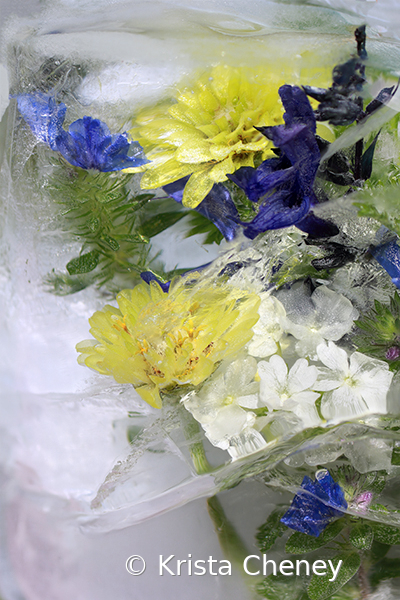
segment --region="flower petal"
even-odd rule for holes
[[[349,372],[349,368],[348,359],[346,351],[342,349],[337,346],[331,341],[326,344],[320,344],[317,348],[317,354],[321,362],[330,369],[337,372],[347,375]]]

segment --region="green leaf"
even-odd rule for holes
[[[180,210],[175,212],[168,212],[160,213],[142,223],[138,229],[139,233],[147,238],[151,238],[167,229],[184,217],[186,213]]]
[[[372,546],[374,538],[374,534],[373,530],[371,526],[365,523],[360,523],[351,529],[349,536],[350,541],[354,547],[360,550],[369,550]]]
[[[335,538],[342,530],[347,523],[346,519],[338,519],[327,526],[325,530],[321,533],[319,537],[314,537],[303,533],[297,532],[293,533],[289,538],[286,544],[285,551],[292,554],[301,554],[310,552],[324,546]]]
[[[287,507],[282,507],[274,510],[269,516],[264,524],[259,529],[256,537],[258,545],[262,552],[268,551],[274,544],[278,537],[282,536],[287,530],[287,526],[280,521],[287,510]]]
[[[269,600],[308,600],[308,597],[305,588],[304,580],[300,577],[287,577],[279,573],[276,575],[270,575],[263,580],[257,587],[257,593]]]
[[[396,527],[384,524],[374,522],[370,522],[373,529],[375,539],[381,543],[391,545],[400,544],[400,529]]]
[[[343,552],[332,559],[331,558],[335,571],[341,560],[342,562],[337,575],[334,581],[330,581],[333,577],[330,567],[327,574],[322,576],[313,575],[313,576],[308,587],[308,595],[311,600],[323,600],[331,596],[345,585],[357,572],[360,566],[361,560],[359,554],[355,552],[350,554]]]
[[[366,475],[366,477],[371,476],[372,481],[368,481],[368,487],[364,487],[364,489],[367,489],[377,495],[379,495],[383,490],[386,484],[387,475],[386,471],[380,470],[382,471],[376,471]]]
[[[121,242],[136,243],[145,243],[145,244],[149,243],[149,239],[137,232],[135,232],[131,234],[118,234],[114,236],[115,240],[117,240]]]
[[[118,251],[120,247],[119,243],[113,238],[107,234],[103,234],[100,238],[104,243],[114,251]]]
[[[391,461],[391,464],[394,465],[399,466],[400,464],[400,447],[399,442],[395,442],[393,449]]]
[[[358,209],[358,216],[372,218],[394,231],[399,235],[400,233],[400,213],[398,200],[400,188],[398,184],[388,186],[364,190],[355,194],[353,199],[353,203]]]
[[[391,546],[377,541],[374,539],[371,549],[371,558],[373,562],[376,562],[380,560],[387,554],[391,547]]]
[[[381,581],[385,579],[391,579],[396,577],[400,577],[400,558],[385,558],[379,562],[372,567],[370,574],[370,581],[373,586],[377,585]]]
[[[74,275],[86,273],[93,271],[99,263],[99,251],[93,250],[69,261],[66,267],[70,275]]]
[[[380,132],[380,130],[368,148],[364,153],[361,160],[361,176],[364,181],[370,178],[372,173],[373,159],[376,145]]]
[[[62,205],[63,209],[61,215],[64,221],[64,227],[73,237],[81,240],[82,244],[81,255],[68,263],[66,274],[55,277],[49,274],[47,281],[50,286],[53,282],[54,292],[58,294],[72,293],[95,283],[99,286],[107,284],[108,289],[114,292],[122,287],[134,285],[139,279],[141,272],[147,270],[152,260],[149,254],[149,240],[137,231],[138,226],[152,215],[146,212],[146,204],[155,197],[152,193],[135,196],[131,189],[131,182],[134,176],[124,174],[96,173],[68,167],[61,163],[56,168],[46,189],[57,203]],[[151,207],[153,214],[160,210],[158,204]],[[172,201],[174,211],[177,205]],[[71,275],[75,278],[72,282]]]
[[[200,234],[206,234],[203,244],[211,244],[215,243],[220,244],[224,237],[215,224],[204,216],[194,211],[190,213],[189,228],[188,232],[186,232],[185,237],[189,237]]]

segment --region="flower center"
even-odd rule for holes
[[[235,399],[234,398],[232,395],[229,395],[224,399],[223,404],[227,406],[233,404]]]

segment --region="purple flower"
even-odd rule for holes
[[[392,346],[386,351],[385,356],[386,360],[393,361],[393,360],[397,360],[400,356],[400,348],[397,346]]]
[[[153,273],[150,271],[145,271],[140,274],[141,279],[142,279],[145,283],[150,284],[151,281],[154,281],[159,285],[163,292],[167,293],[168,292],[170,287],[171,281],[165,282],[165,283],[158,277]]]
[[[243,223],[245,236],[255,238],[260,232],[295,225],[309,233],[314,237],[324,237],[338,232],[336,227],[309,213],[311,206],[317,202],[313,189],[314,182],[320,159],[320,152],[315,138],[316,124],[314,113],[304,91],[298,87],[285,85],[280,88],[279,93],[286,111],[284,115],[285,124],[273,127],[259,127],[260,131],[273,142],[280,151],[279,157],[266,160],[256,169],[245,167],[228,176],[231,180],[244,190],[251,201],[256,202],[261,201],[258,213],[250,223]]]
[[[57,104],[54,98],[41,93],[25,94],[17,96],[18,109],[36,137],[41,141],[49,145],[51,149],[59,152],[72,165],[85,169],[95,169],[103,172],[116,171],[131,167],[137,167],[149,162],[144,156],[143,151],[139,143],[130,140],[127,133],[117,134],[111,134],[106,124],[99,120],[86,116],[72,123],[67,131],[62,128],[67,108],[64,103]]]
[[[367,513],[367,509],[373,498],[373,493],[369,491],[366,491],[359,495],[353,502],[357,508],[358,508],[360,513],[365,514]]]
[[[303,533],[317,537],[334,518],[343,516],[343,512],[347,509],[347,503],[344,497],[344,493],[339,484],[334,481],[327,469],[322,469],[316,473],[316,478],[314,483],[309,477],[305,476],[301,485],[301,491],[295,496],[289,509],[282,518],[281,521],[290,528]]]
[[[240,227],[240,221],[238,212],[228,190],[221,184],[214,184],[211,190],[195,210],[214,223],[228,241],[232,241]],[[185,177],[163,187],[164,191],[177,202],[182,203],[183,191],[189,177]]]

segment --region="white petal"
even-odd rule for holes
[[[317,348],[317,354],[321,362],[327,367],[335,371],[340,372],[346,375],[349,373],[349,370],[347,354],[345,350],[340,348],[330,341],[326,344],[320,344]]]
[[[259,405],[259,395],[257,394],[252,394],[250,395],[242,396],[237,399],[237,404],[242,407],[247,408],[254,409],[258,407]]]
[[[289,317],[285,317],[287,318],[282,319],[282,323],[284,330],[292,335],[297,339],[300,340],[307,337],[310,332],[310,328],[305,325],[293,322]]]
[[[261,381],[261,385],[266,385],[270,389],[276,391],[286,384],[287,370],[286,364],[280,356],[275,355],[270,358],[269,362],[265,361],[260,361],[258,364],[258,374]]]
[[[353,389],[346,385],[343,385],[342,387],[324,394],[321,401],[321,413],[326,420],[336,422],[341,422],[356,416],[362,416],[368,414],[369,412],[368,408],[360,396],[355,393]]]
[[[260,404],[263,406],[267,406],[269,410],[274,410],[282,408],[283,404],[280,394],[276,392],[274,388],[269,388],[266,383],[261,382],[260,393]]]
[[[307,331],[307,335],[303,339],[299,339],[296,344],[296,351],[299,356],[308,358],[311,360],[317,360],[317,356],[316,349],[320,344],[324,342],[324,338],[318,333]]]
[[[315,427],[321,425],[322,421],[318,414],[318,413],[314,404],[309,404],[305,405],[298,405],[293,411],[302,421],[305,428],[311,427]]]
[[[310,391],[303,391],[292,396],[292,400],[297,404],[295,405],[310,405],[308,404],[314,405],[316,400],[319,398],[320,394],[316,392]]]
[[[225,447],[227,441],[233,436],[238,435],[245,427],[250,426],[254,423],[255,419],[254,413],[248,412],[235,405],[229,405],[220,410],[216,418],[210,423],[206,425],[203,425],[206,435],[213,445],[221,447],[221,442]]]
[[[388,371],[389,368],[387,364],[383,361],[369,357],[363,354],[358,352],[354,352],[350,357],[350,372],[351,376],[359,374],[374,369],[385,371]]]
[[[311,297],[316,309],[316,325],[319,329],[319,333],[326,339],[336,341],[348,333],[353,325],[354,320],[358,318],[358,312],[346,297],[331,290],[325,286],[319,286],[313,293]]]
[[[321,391],[329,391],[340,387],[343,383],[344,378],[342,377],[339,379],[334,377],[337,373],[328,368],[322,367],[318,367],[318,377],[317,381],[313,385],[314,390]]]
[[[315,366],[309,366],[308,361],[304,358],[297,360],[290,370],[288,376],[287,381],[288,391],[290,395],[311,388],[317,379],[318,371]]]
[[[251,382],[252,382],[257,371],[257,362],[254,358],[247,356],[247,357],[236,360],[229,364],[226,369],[225,376],[225,382],[229,396],[239,394],[241,389],[243,389]]]
[[[286,384],[288,369],[286,364],[284,360],[280,356],[276,354],[271,357],[269,361],[270,366],[273,368],[274,374],[276,380],[280,386],[284,386]]]
[[[267,335],[263,334],[258,335],[254,334],[252,341],[248,344],[248,351],[249,355],[255,357],[260,358],[264,358],[270,356],[276,352],[278,348],[277,344],[273,338]]]

